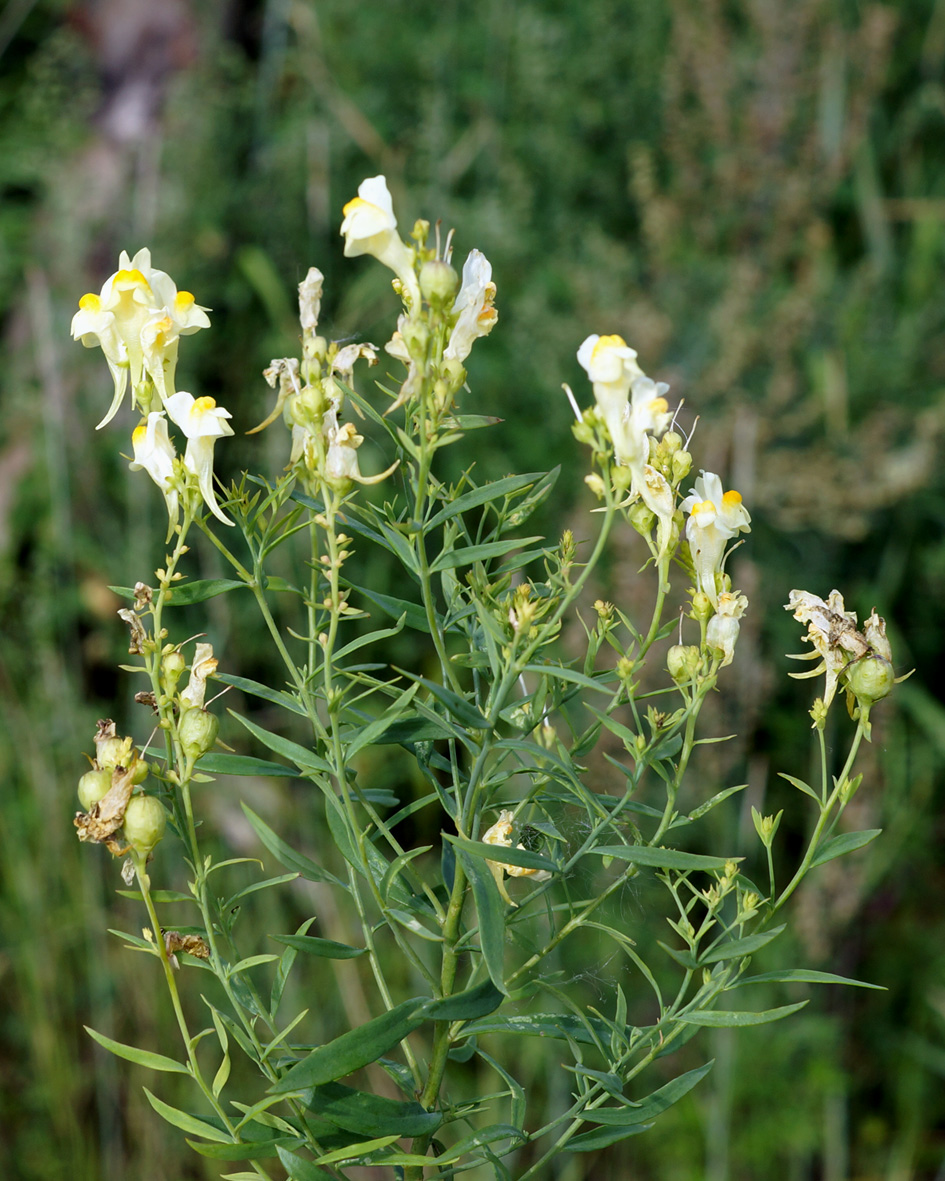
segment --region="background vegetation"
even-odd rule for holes
[[[214,310],[213,329],[187,342],[187,387],[221,397],[242,430],[260,421],[271,397],[258,374],[271,357],[293,352],[293,287],[312,263],[324,270],[332,335],[389,336],[392,304],[382,268],[341,261],[340,208],[364,175],[386,172],[405,224],[424,214],[458,227],[458,253],[478,245],[494,264],[501,324],[472,360],[470,409],[504,417],[485,454],[470,441],[463,458],[489,474],[565,465],[549,528],[569,512],[578,533],[587,505],[561,381],[585,389],[573,353],[588,332],[620,332],[638,349],[643,366],[700,414],[699,457],[741,490],[755,521],[735,582],[752,597],[733,677],[717,705],[719,732],[739,731],[712,770],[713,781],[750,782],[744,804],[801,815],[775,772],[806,773],[809,690],[785,679],[798,628],[780,608],[795,585],[824,595],[836,584],[863,616],[874,605],[889,620],[898,671],[919,670],[874,717],[873,765],[850,822],[888,830],[860,861],[823,874],[795,906],[803,963],[883,983],[888,993],[819,991],[803,1014],[786,1024],[715,1039],[716,1068],[701,1089],[618,1155],[561,1166],[564,1181],[632,1175],[655,1181],[945,1178],[945,877],[940,849],[945,712],[930,690],[943,649],[945,357],[945,2],[873,4],[842,0],[516,0],[399,0],[353,6],[348,0],[163,0],[8,0],[0,30],[0,905],[0,1174],[28,1181],[214,1177],[153,1115],[140,1094],[143,1072],[96,1050],[81,1025],[157,1048],[172,1034],[154,981],[106,930],[140,921],[116,890],[115,869],[73,839],[74,788],[97,716],[128,720],[132,686],[116,672],[126,641],[108,585],[146,576],[160,560],[163,504],[117,457],[126,437],[91,430],[110,394],[101,361],[67,339],[76,298],[112,273],[119,249],[151,245],[157,263]],[[236,816],[238,795],[317,842],[310,802],[275,782],[220,783],[209,803],[228,842],[256,851]],[[213,644],[248,676],[265,651],[229,598],[208,603]],[[597,591],[632,610],[641,555],[627,545]],[[286,459],[271,431],[228,450],[233,467],[262,445],[273,471]],[[628,925],[645,922],[645,897],[624,899]]]

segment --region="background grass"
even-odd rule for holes
[[[919,670],[878,713],[855,825],[888,830],[867,856],[827,868],[797,899],[794,961],[882,982],[888,993],[821,990],[790,1024],[709,1039],[718,1065],[695,1096],[610,1157],[562,1164],[558,1177],[742,1180],[945,1177],[945,921],[940,811],[945,714],[933,690],[942,653],[945,384],[945,85],[945,3],[740,0],[526,0],[255,3],[11,0],[0,16],[0,678],[0,980],[0,1173],[25,1180],[214,1177],[152,1113],[140,1092],[145,1073],[98,1051],[81,1026],[159,1049],[173,1037],[157,982],[105,930],[139,925],[133,905],[115,896],[115,870],[73,838],[74,787],[98,715],[135,727],[129,679],[115,671],[126,646],[109,585],[145,577],[162,558],[160,498],[116,456],[131,447],[119,428],[92,433],[109,393],[101,358],[67,339],[76,299],[113,271],[118,251],[150,244],[157,263],[213,309],[213,330],[188,340],[179,383],[222,399],[242,430],[261,420],[272,398],[258,374],[270,358],[294,350],[293,287],[312,264],[327,274],[325,322],[334,337],[388,338],[393,307],[382,268],[341,258],[340,209],[364,176],[385,171],[404,227],[421,214],[456,226],[458,256],[477,245],[494,263],[501,323],[472,359],[468,409],[505,418],[484,447],[473,437],[461,457],[489,476],[561,463],[565,472],[543,526],[584,520],[583,471],[559,384],[567,380],[588,401],[574,350],[588,332],[621,332],[700,420],[696,456],[741,490],[755,522],[735,579],[752,598],[736,664],[717,706],[719,732],[739,731],[710,772],[721,782],[750,782],[745,805],[784,808],[788,849],[804,819],[777,770],[805,775],[809,758],[808,688],[785,679],[798,630],[781,607],[794,585],[825,594],[836,584],[862,616],[874,605],[889,621],[898,671]],[[318,826],[307,799],[275,783],[222,784],[206,803],[229,842],[255,849],[238,820],[238,795],[314,842]],[[266,667],[266,646],[231,598],[207,603],[211,636],[249,674]],[[596,591],[630,608],[642,594],[638,550],[620,546]],[[227,460],[277,470],[286,462],[280,438],[234,438]],[[360,1003],[342,978],[325,1007]],[[626,898],[627,923],[645,922],[645,898]],[[292,901],[330,924],[323,896]],[[277,930],[285,915],[263,912],[251,920]],[[537,1087],[547,1064],[523,1059]],[[202,574],[216,572],[212,554],[196,552]],[[593,948],[569,967],[586,972]]]

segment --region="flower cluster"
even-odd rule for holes
[[[109,423],[120,407],[130,380],[133,400],[145,416],[132,434],[133,453],[132,470],[145,470],[163,492],[169,518],[169,536],[178,522],[181,491],[187,489],[189,477],[211,512],[224,524],[232,524],[219,507],[213,487],[213,448],[217,438],[235,433],[226,420],[232,416],[209,397],[194,398],[189,392],[174,390],[179,339],[211,324],[205,311],[188,291],[179,291],[167,273],[152,268],[149,249],[140,249],[131,260],[124,250],[119,257],[119,270],[106,281],[99,294],[84,294],[72,322],[72,335],[87,347],[101,346],[114,381],[114,396],[110,407],[97,429]],[[178,455],[168,432],[168,419],[177,425],[188,442],[178,470],[174,465]]]
[[[794,618],[808,626],[805,638],[813,647],[812,652],[790,655],[791,659],[820,661],[816,667],[806,672],[789,674],[796,679],[806,679],[826,673],[824,694],[812,712],[815,727],[822,724],[839,686],[846,689],[848,709],[852,717],[856,709],[869,735],[869,712],[872,705],[887,695],[899,678],[894,677],[891,647],[887,638],[885,620],[873,611],[859,631],[856,612],[846,611],[842,594],[836,590],[831,591],[826,601],[808,591],[792,590],[785,609],[793,612]]]
[[[720,657],[722,667],[732,662],[740,622],[749,602],[743,594],[732,592],[724,571],[727,544],[741,532],[750,531],[750,517],[737,490],[724,491],[718,475],[703,471],[677,508],[676,493],[680,483],[690,471],[691,457],[677,434],[669,429],[673,416],[665,396],[670,386],[649,379],[639,366],[636,352],[618,335],[590,335],[583,342],[576,356],[591,381],[595,398],[597,421],[603,424],[605,443],[611,448],[617,466],[613,475],[615,486],[630,491],[622,506],[631,508],[631,520],[647,535],[655,518],[658,538],[654,553],[658,563],[667,560],[679,536],[683,518],[695,579],[694,594],[705,596],[705,644]],[[579,436],[590,442],[594,435],[575,403]],[[600,475],[588,476],[588,483],[602,495],[604,486]]]

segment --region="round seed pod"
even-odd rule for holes
[[[126,841],[141,855],[146,857],[163,837],[166,826],[166,815],[164,807],[156,797],[144,795],[136,795],[130,800],[125,812],[122,825]]]

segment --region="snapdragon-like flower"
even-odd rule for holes
[[[183,432],[188,441],[184,457],[184,467],[196,476],[200,493],[211,512],[223,523],[229,525],[234,524],[223,513],[217,502],[213,486],[213,449],[217,438],[235,434],[226,419],[231,417],[229,411],[216,405],[215,399],[208,397],[194,398],[189,392],[179,391],[167,399],[166,406],[168,415]]]
[[[176,451],[169,437],[167,422],[163,412],[152,412],[134,431],[132,437],[134,459],[129,465],[131,470],[145,470],[161,490],[164,496],[169,517],[169,531],[177,524],[179,513],[179,499],[177,490],[171,486]]]
[[[668,384],[654,382],[643,373],[636,360],[637,354],[619,335],[602,336],[591,335],[582,343],[577,356],[592,383],[598,410],[606,424],[618,463],[631,469],[631,481],[629,503],[639,498],[658,519],[658,560],[662,560],[672,540],[672,524],[675,507],[673,490],[664,475],[648,463],[650,436],[657,438],[666,430],[673,418],[664,395],[669,389]]]
[[[462,285],[451,310],[457,317],[444,353],[444,358],[463,362],[468,356],[475,340],[489,334],[497,321],[498,313],[494,305],[496,286],[492,279],[492,267],[484,254],[475,249],[470,252],[463,266]]]
[[[741,495],[735,490],[723,491],[721,480],[716,474],[703,471],[700,477],[696,479],[694,490],[682,501],[681,510],[690,513],[686,529],[696,575],[697,589],[705,593],[714,607],[718,608],[717,576],[721,571],[726,543],[740,532],[750,532],[750,515],[743,505]]]
[[[344,217],[340,231],[345,238],[344,255],[348,257],[370,254],[392,270],[401,282],[404,294],[413,308],[418,308],[420,303],[420,290],[414,267],[414,253],[401,239],[396,231],[397,221],[393,211],[392,199],[384,175],[379,175],[364,180],[359,186],[358,195],[343,207]]]
[[[208,643],[197,643],[187,687],[180,694],[181,704],[190,709],[203,709],[205,699],[207,678],[214,674],[218,666],[218,661],[213,655],[212,645]]]
[[[104,284],[99,295],[89,293],[83,296],[72,322],[72,335],[87,347],[102,346],[114,383],[114,396],[110,408],[96,429],[103,427],[114,417],[122,402],[130,375],[132,388],[137,386],[146,372],[151,378],[163,402],[172,391],[178,339],[210,325],[205,309],[196,305],[193,295],[185,291],[178,292],[175,284],[165,272],[152,268],[149,249],[138,250],[133,259],[122,250],[118,269]]]
[[[503,875],[507,874],[512,877],[532,877],[537,881],[550,880],[551,874],[547,871],[495,861],[487,862],[505,901],[511,905],[516,905],[509,896],[504,886]],[[511,832],[513,827],[514,815],[513,810],[502,810],[497,820],[482,837],[482,841],[487,844],[507,848],[512,848]],[[515,847],[524,852],[525,846],[519,842]]]
[[[718,595],[717,613],[708,621],[706,632],[706,642],[709,647],[720,650],[723,654],[721,668],[731,664],[734,658],[734,650],[740,627],[740,622],[748,605],[748,598],[741,593],[723,592]]]
[[[808,630],[804,638],[813,645],[813,652],[790,656],[793,660],[821,660],[814,669],[804,673],[789,674],[796,679],[805,679],[827,673],[823,697],[824,707],[829,708],[841,678],[851,664],[873,653],[889,663],[890,649],[885,637],[885,623],[873,612],[867,625],[880,644],[874,652],[868,639],[858,631],[856,613],[845,610],[842,594],[834,588],[826,601],[809,592],[792,589],[785,609],[793,612],[795,619],[808,625]]]
[[[325,464],[325,476],[329,483],[343,489],[351,481],[363,484],[376,484],[390,476],[399,464],[399,459],[382,473],[371,477],[363,476],[360,471],[357,452],[364,440],[351,422],[339,426],[333,410],[326,418],[326,434],[328,446]]]

